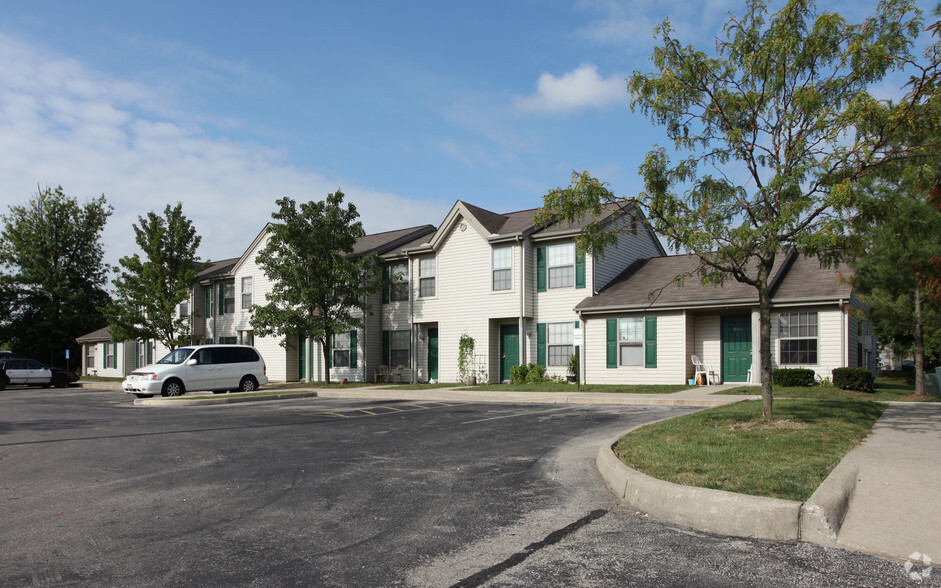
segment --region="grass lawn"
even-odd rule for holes
[[[881,372],[874,382],[875,393],[867,393],[844,390],[830,386],[794,387],[773,387],[774,398],[806,398],[829,399],[883,401],[923,401],[936,402],[941,401],[941,397],[929,394],[923,397],[914,396],[914,374],[910,372]],[[761,386],[744,386],[719,392],[719,394],[748,395],[761,395]]]
[[[122,377],[107,377],[97,376],[85,375],[80,377],[78,383],[87,382],[121,382],[125,379]]]
[[[668,394],[692,388],[688,385],[582,385],[580,391],[594,393],[619,393],[642,394]],[[519,391],[528,392],[543,392],[572,393],[578,390],[576,384],[549,382],[534,384],[488,384],[465,388],[463,389],[471,390],[515,392]]]
[[[824,399],[777,400],[774,404],[775,421],[769,424],[762,423],[760,401],[748,401],[691,414],[646,426],[622,438],[615,447],[616,454],[629,466],[656,478],[680,484],[799,501],[808,499],[845,454],[866,437],[872,425],[884,411],[885,405],[869,401]]]

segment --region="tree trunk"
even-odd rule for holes
[[[925,396],[924,353],[924,326],[922,308],[922,296],[920,283],[920,276],[916,276],[916,282],[914,296],[915,322],[914,337],[915,348],[914,352],[915,384],[915,394],[919,396]]]
[[[329,359],[330,351],[329,347],[326,342],[330,340],[328,338],[320,340],[322,349],[324,362],[325,382],[328,386],[330,383],[330,357]]]
[[[768,421],[773,420],[772,366],[771,339],[771,318],[770,299],[766,280],[762,280],[759,290],[759,310],[760,322],[759,327],[760,331],[759,335],[760,341],[759,345],[760,361],[760,378],[762,390],[762,414],[764,419]]]

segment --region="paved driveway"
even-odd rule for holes
[[[699,535],[668,528],[618,507],[594,470],[593,459],[600,443],[630,426],[689,411],[677,408],[474,404],[455,402],[389,402],[307,399],[219,406],[156,409],[135,407],[121,391],[66,390],[6,390],[0,396],[0,585],[315,585],[322,586],[579,585],[911,585],[900,563],[806,544],[778,544]]]

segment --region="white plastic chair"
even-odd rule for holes
[[[697,355],[692,355],[691,360],[694,366],[694,380],[698,383],[700,374],[704,375],[704,381],[708,384],[713,384],[718,383],[718,377],[712,365],[713,364],[703,364]]]

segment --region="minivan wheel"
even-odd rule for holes
[[[64,376],[58,376],[52,380],[52,386],[56,388],[64,388],[68,387],[69,383],[68,379]]]
[[[172,379],[165,382],[162,388],[161,395],[165,397],[169,396],[174,397],[183,395],[185,391],[183,383],[177,379]]]
[[[258,384],[256,379],[252,376],[246,376],[242,378],[239,387],[239,391],[244,392],[250,392],[254,391],[258,389]]]

